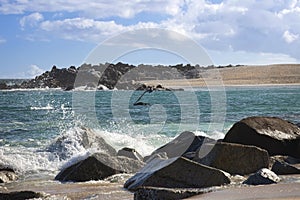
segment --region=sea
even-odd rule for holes
[[[216,139],[221,139],[232,126],[236,122],[244,118],[252,116],[272,116],[281,118],[297,124],[300,123],[300,86],[277,85],[279,86],[239,86],[208,88],[204,87],[194,88],[189,88],[183,91],[154,91],[148,94],[141,91],[124,91],[118,90],[96,91],[91,89],[83,88],[72,91],[63,91],[59,89],[52,89],[0,90],[0,164],[12,166],[20,175],[21,180],[40,177],[53,177],[65,166],[80,157],[89,155],[95,151],[94,149],[87,149],[82,146],[80,139],[86,128],[90,129],[98,135],[102,137],[117,150],[126,147],[134,148],[144,156],[149,155],[154,150],[170,141],[184,131],[191,131],[198,135],[202,135]],[[62,148],[51,148],[59,138],[63,138]],[[143,105],[133,105],[142,95],[141,101]]]

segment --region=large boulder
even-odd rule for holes
[[[218,142],[213,147],[211,151],[204,157],[195,156],[194,160],[202,164],[206,165],[223,170],[232,174],[236,174],[243,175],[253,173],[262,168],[268,167],[269,163],[269,156],[267,151],[257,147],[245,145],[237,144],[230,143]],[[197,155],[200,153],[198,151]]]
[[[289,155],[293,157],[300,158],[300,128],[294,124],[279,118],[273,117],[249,117],[238,122],[234,124],[232,128],[228,132],[225,137],[223,141],[231,143],[237,143],[247,145],[253,145],[265,149],[269,152],[269,155]]]
[[[147,186],[155,187],[174,188],[201,188],[213,186],[218,186],[230,183],[230,175],[220,170],[200,164],[183,157],[175,157],[166,160],[158,159],[154,159],[145,166],[142,170],[137,173],[132,177],[125,182],[124,187],[131,191],[134,191],[142,187]]]
[[[191,159],[193,159],[197,150],[204,144],[209,143],[216,143],[216,140],[202,136],[197,136],[193,133],[187,131],[182,133],[177,137],[173,140],[154,151],[151,155],[144,158],[144,162],[145,161],[151,157],[152,157],[157,154],[166,153],[167,157],[169,158],[178,157],[182,156]]]
[[[94,180],[101,180],[118,173],[135,173],[143,167],[144,163],[136,160],[121,156],[117,157],[118,156],[113,156],[103,153],[96,153],[62,170],[55,178],[56,180],[63,181],[69,181],[80,182]]]
[[[91,129],[83,127],[79,128],[75,128],[72,132],[72,137],[70,137],[70,133],[65,133],[64,135],[60,136],[51,144],[47,147],[47,151],[54,152],[60,159],[64,160],[69,158],[73,156],[71,150],[70,152],[70,147],[71,149],[78,148],[83,148],[87,149],[92,148],[97,150],[98,151],[106,153],[110,155],[115,156],[117,153],[115,149],[105,141],[102,137],[98,135]]]
[[[280,179],[275,173],[270,170],[266,168],[264,168],[258,171],[254,174],[250,176],[249,177],[246,181],[243,182],[243,184],[252,185],[262,185],[278,183],[280,180]]]

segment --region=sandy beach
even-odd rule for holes
[[[208,69],[200,73],[203,78],[193,79],[188,79],[166,80],[158,80],[144,81],[143,83],[151,84],[154,85],[161,84],[166,87],[176,88],[181,87],[185,88],[188,87],[205,87],[208,85],[241,86],[274,85],[300,85],[300,64],[275,64],[277,65],[246,66],[230,67],[220,68],[216,68]]]

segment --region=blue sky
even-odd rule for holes
[[[152,1],[148,0],[116,1],[92,0],[88,1],[78,0],[54,0],[50,1],[30,0],[0,0],[0,78],[17,78],[32,77],[50,69],[55,65],[59,67],[80,66],[92,50],[99,44],[113,36],[129,31],[145,28],[157,28],[175,31],[193,40],[203,47],[215,65],[240,64],[300,63],[300,1],[294,0],[245,0],[241,1],[233,0],[160,0]],[[139,52],[135,55],[122,56],[123,61],[137,64],[141,62],[171,64],[182,61],[171,56],[168,60],[165,53],[154,53],[148,50],[144,52]],[[155,60],[147,59],[152,56]]]

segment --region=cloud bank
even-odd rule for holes
[[[247,52],[258,55],[260,58],[263,52],[269,57],[273,54],[275,59],[279,54],[289,62],[300,60],[300,43],[299,39],[300,29],[300,1],[295,0],[289,1],[268,0],[266,1],[255,0],[251,1],[245,0],[246,1],[225,0],[215,4],[214,1],[196,0],[162,0],[150,1],[146,0],[132,1],[98,1],[68,0],[64,1],[58,0],[51,1],[25,0],[10,1],[6,0],[1,0],[0,13],[5,14],[21,14],[20,25],[22,29],[31,28],[33,32],[29,33],[32,39],[36,33],[36,39],[47,38],[58,38],[70,40],[83,41],[98,43],[114,35],[127,31],[143,28],[160,28],[173,30],[186,35],[192,38],[211,51],[232,53]]]

